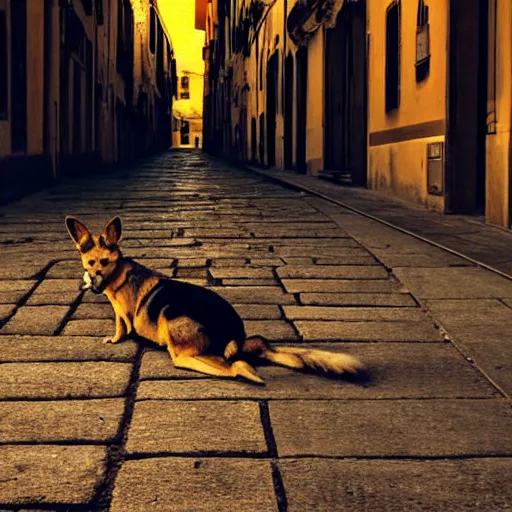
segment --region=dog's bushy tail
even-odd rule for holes
[[[335,375],[351,374],[355,375],[365,371],[365,366],[359,359],[346,353],[332,352],[323,350],[299,347],[274,347],[264,338],[260,336],[252,336],[246,339],[242,349],[244,353],[259,357],[267,360],[275,364],[295,369],[308,369],[320,374]]]

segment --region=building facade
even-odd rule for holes
[[[511,227],[512,145],[511,136],[512,86],[512,4],[506,0],[210,0],[205,7],[205,71],[204,148],[244,161],[313,175],[330,176],[342,182],[367,187],[441,212],[484,215],[487,222],[506,227]]]
[[[171,143],[171,114],[173,90],[172,62],[173,50],[156,9],[146,0],[0,0],[0,186],[3,190],[28,189],[53,181],[66,174],[100,168],[104,165],[126,162],[149,152],[168,148]]]
[[[173,146],[202,148],[203,128],[202,107],[204,78],[202,74],[196,74],[185,70],[182,75],[178,75],[177,86],[177,99],[174,104],[173,109]]]

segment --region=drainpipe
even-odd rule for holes
[[[285,128],[286,124],[285,113],[285,92],[288,85],[286,82],[285,64],[287,55],[287,34],[286,30],[287,12],[287,0],[284,0],[283,33],[283,45],[282,68],[282,77],[281,100],[281,109],[283,121],[283,136],[281,137],[282,141],[282,160],[283,170],[285,167],[285,146],[284,142],[285,138]],[[289,85],[293,87],[293,82]],[[290,92],[293,94],[293,91]]]
[[[259,142],[261,134],[259,134],[259,99],[260,85],[259,62],[259,38],[256,38],[256,95],[256,123],[258,135],[257,139],[258,143],[257,146],[259,146]]]

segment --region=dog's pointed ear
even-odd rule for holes
[[[122,226],[120,218],[116,216],[112,220],[108,221],[104,228],[103,232],[103,236],[107,244],[107,245],[111,245],[118,244],[122,237]]]
[[[87,241],[92,239],[92,235],[86,226],[76,218],[69,216],[67,216],[65,220],[65,224],[68,232],[78,248],[80,249]]]

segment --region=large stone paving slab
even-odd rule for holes
[[[24,262],[16,264],[4,265],[0,268],[0,280],[27,280],[35,277],[44,269],[45,263],[42,262],[47,261],[46,257],[39,257],[40,263],[30,263]],[[2,247],[2,253],[8,257],[17,256],[20,251],[19,247],[11,251],[9,251],[6,247]]]
[[[411,324],[411,322],[342,322],[297,320],[293,322],[299,333],[305,341],[398,341],[437,342],[442,341],[442,336],[428,320]]]
[[[73,320],[81,320],[114,319],[114,310],[110,304],[99,304],[81,303],[78,307],[73,314],[71,318]]]
[[[265,453],[267,449],[261,424],[258,404],[253,402],[199,401],[145,401],[136,403],[125,449],[131,454],[147,454],[218,453],[222,452],[254,454]]]
[[[125,341],[115,344],[103,343],[103,338],[80,336],[0,336],[0,362],[27,362],[62,361],[131,361],[137,353],[137,344],[132,341]]]
[[[141,381],[136,398],[143,399],[333,399],[349,398],[366,399],[407,398],[471,398],[500,397],[498,392],[473,365],[466,361],[451,344],[373,343],[355,344],[341,344],[336,347],[324,344],[306,346],[337,352],[346,352],[358,357],[367,365],[372,377],[368,383],[361,385],[337,379],[329,379],[321,376],[299,372],[276,366],[257,367],[257,373],[267,382],[265,387],[255,386],[245,382],[211,378],[201,373],[175,369],[165,351],[151,351],[144,354],[140,370]]]
[[[335,266],[331,265],[327,266],[320,265],[304,266],[295,266],[287,265],[276,270],[277,275],[282,279],[389,279],[389,274],[383,267],[373,266]]]
[[[467,356],[472,358],[479,367],[510,396],[512,395],[512,345],[510,341],[510,333],[512,329],[512,310],[499,300],[495,299],[465,299],[461,300],[429,300],[425,303],[437,319]]]
[[[59,293],[64,291],[75,292],[77,291],[80,284],[80,273],[78,273],[77,278],[73,279],[46,279],[42,282],[39,285],[36,289],[36,293]]]
[[[27,295],[30,289],[26,290],[12,291],[0,291],[0,304],[5,304],[14,305],[20,303]]]
[[[351,279],[340,280],[334,279],[282,279],[283,285],[288,293],[322,292],[341,293],[392,293],[403,292],[400,286],[394,281],[390,279],[373,279],[375,280]]]
[[[17,310],[15,314],[0,330],[0,334],[53,335],[70,309],[66,306],[23,306]]]
[[[286,492],[288,512],[402,512],[421,511],[480,512],[485,511],[502,512],[512,510],[512,460],[508,458],[484,458],[464,460],[408,461],[392,460],[361,460],[357,461],[320,459],[280,460],[279,465]]]
[[[8,363],[0,364],[0,399],[29,399],[38,398],[43,399],[113,397],[122,396],[125,392],[130,380],[132,365],[127,363],[99,362],[87,362],[75,363],[62,362],[58,363]]]
[[[222,285],[227,286],[277,286],[278,284],[275,279],[248,279],[243,278],[239,279],[222,279]]]
[[[260,335],[265,337],[270,341],[294,341],[299,339],[296,332],[290,324],[283,320],[248,320],[244,322],[247,336]]]
[[[211,289],[232,303],[245,304],[264,304],[281,305],[294,304],[296,303],[293,295],[285,293],[278,287],[255,287],[211,287]]]
[[[274,277],[271,269],[246,267],[236,268],[225,267],[223,268],[210,268],[209,271],[212,277],[216,279],[235,279],[239,278],[256,279],[266,278],[269,279],[273,279]]]
[[[460,341],[484,341],[508,344],[512,330],[512,310],[497,299],[471,299],[469,300],[429,300],[425,302],[435,317],[454,338]]]
[[[399,267],[412,267],[416,268],[423,267],[428,267],[432,268],[456,266],[474,266],[469,261],[449,253],[440,249],[436,252],[430,252],[426,254],[416,253],[409,253],[401,254],[389,249],[372,249],[372,251],[379,259],[383,264],[392,269]]]
[[[96,319],[92,321],[88,319],[84,319],[72,320],[67,323],[62,332],[63,335],[72,336],[112,336],[115,332],[115,323],[113,319]]]
[[[316,293],[300,293],[300,302],[305,305],[336,306],[364,306],[387,307],[417,307],[417,304],[411,295],[403,293],[325,293],[320,292]]]
[[[322,456],[367,457],[409,457],[507,456],[512,455],[512,437],[503,434],[512,430],[512,410],[509,403],[504,399],[478,400],[418,400],[344,401],[273,401],[269,403],[270,417],[279,456],[315,455]],[[326,417],[329,421],[326,429]]]
[[[35,446],[0,446],[0,500],[0,504],[7,506],[17,505],[74,504],[89,504],[94,498],[97,490],[105,478],[107,455],[106,448],[98,446],[69,446],[37,445]]]
[[[471,358],[480,369],[510,398],[512,398],[512,343],[507,343],[489,342],[485,341],[463,341],[459,345],[467,357]]]
[[[115,440],[118,434],[124,410],[124,399],[105,399],[101,400],[39,401],[18,401],[0,402],[0,443],[10,443],[27,442],[48,443],[64,441],[71,442],[111,442]]]
[[[284,306],[283,310],[287,319],[292,320],[307,320],[320,321],[324,320],[331,321],[379,321],[402,322],[419,322],[426,321],[427,318],[424,311],[419,308],[365,307],[307,306]]]
[[[67,291],[47,293],[40,293],[36,290],[29,298],[26,303],[27,306],[61,305],[65,305],[69,306],[77,299],[80,292],[79,293],[78,289],[75,291]]]
[[[159,512],[177,511],[204,512],[231,512],[235,510],[246,512],[277,512],[277,504],[274,492],[270,462],[265,460],[224,458],[220,459],[214,458],[202,459],[196,458],[162,458],[128,461],[123,464],[116,481],[111,509],[112,512],[145,512],[149,510]]]
[[[11,315],[15,308],[15,307],[16,306],[7,304],[8,305],[0,305],[0,324],[3,322]]]
[[[347,254],[340,256],[320,257],[316,258],[316,264],[325,266],[330,265],[380,265],[372,255],[363,253],[359,254],[354,252],[354,254]],[[311,261],[300,261],[298,258],[295,262],[293,258],[284,258],[290,264],[303,265],[307,265],[311,263]]]
[[[512,298],[512,281],[484,269],[471,267],[454,267],[433,269],[427,268],[395,268],[393,272],[398,278],[403,283],[420,299],[449,299],[472,298]]]
[[[12,280],[0,280],[0,293],[11,292],[21,292],[26,293],[38,282],[34,280],[14,279]]]
[[[262,305],[240,304],[234,304],[233,306],[240,316],[245,320],[277,320],[281,319],[282,315],[281,311],[277,305]]]

